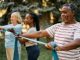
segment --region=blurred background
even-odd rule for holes
[[[11,13],[15,11],[19,11],[20,12],[23,19],[24,19],[25,14],[29,12],[33,12],[37,14],[39,16],[40,24],[40,28],[43,29],[44,29],[56,23],[57,23],[61,22],[59,8],[61,8],[62,5],[66,3],[72,3],[76,5],[77,5],[78,8],[80,8],[80,0],[0,0],[0,25],[5,25],[9,23],[9,18]],[[40,50],[40,52],[41,50],[40,55],[38,60],[51,60],[51,51],[46,49],[43,45],[39,45]],[[6,56],[4,44],[4,33],[1,33],[0,31],[0,60],[6,60]],[[22,49],[21,60],[27,60],[25,48],[22,44]],[[47,37],[45,38],[40,38],[42,39],[39,41],[48,42],[51,40],[53,40]],[[78,21],[80,21],[80,17],[78,17]]]

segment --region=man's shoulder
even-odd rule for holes
[[[80,25],[80,22],[77,22],[78,25]]]
[[[47,28],[51,28],[54,29],[62,26],[62,23],[59,23],[55,24]]]
[[[80,22],[77,22],[76,27],[80,28]]]
[[[56,23],[58,24],[54,24],[53,26],[62,26],[62,23]]]

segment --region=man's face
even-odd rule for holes
[[[69,6],[63,6],[60,11],[61,11],[61,18],[64,23],[67,23],[73,20],[74,16],[74,12],[71,10]]]

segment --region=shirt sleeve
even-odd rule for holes
[[[45,29],[48,33],[50,36],[51,37],[53,37],[55,33],[56,27],[56,25],[52,25],[51,27]]]
[[[9,25],[1,26],[6,30],[11,28],[15,28],[10,24]]]
[[[7,25],[3,26],[2,27],[6,30],[10,27]]]
[[[36,32],[36,28],[34,27],[30,28],[27,32],[28,33],[35,33]]]
[[[76,29],[76,30],[74,34],[74,40],[78,39],[79,38],[80,40],[80,28]]]
[[[2,26],[3,28],[2,32],[4,32],[9,29],[13,27],[10,25],[4,25],[6,26]]]
[[[21,34],[22,29],[22,25],[20,24],[18,24],[18,25],[14,27],[14,29],[16,33],[17,34]]]

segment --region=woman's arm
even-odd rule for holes
[[[0,30],[4,29],[3,26],[0,26]]]
[[[20,35],[26,37],[31,38],[37,38],[44,37],[48,36],[49,38],[49,33],[48,35],[47,31],[43,30],[41,31],[40,31],[30,34],[28,34],[24,33],[26,34],[22,34]]]

